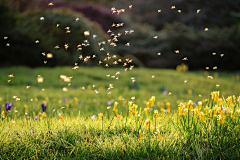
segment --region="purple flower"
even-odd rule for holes
[[[32,119],[37,120],[40,118],[36,116]]]
[[[10,111],[13,106],[13,103],[6,102],[5,105],[5,109],[8,111]]]
[[[27,117],[27,120],[30,120],[30,117]]]
[[[64,100],[65,104],[68,100],[68,98],[65,98]]]
[[[161,93],[164,95],[167,95],[168,93],[169,92],[165,90]]]
[[[107,106],[108,106],[112,105],[112,101],[107,101]]]
[[[226,109],[222,104],[222,110],[225,111]]]
[[[45,112],[47,107],[47,105],[43,103],[42,104],[42,108],[43,112]]]

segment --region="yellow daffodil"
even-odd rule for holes
[[[214,101],[218,101],[219,97],[219,93],[221,92],[217,91],[213,91],[215,92],[211,92],[212,98]]]
[[[158,128],[157,131],[158,136],[157,141],[159,141],[162,137]]]
[[[158,110],[154,110],[154,112],[156,116],[157,119],[159,117]]]
[[[147,109],[149,109],[149,102],[146,102]]]
[[[140,139],[144,139],[144,133],[143,135],[141,130],[140,128],[139,133]]]
[[[199,108],[200,111],[202,107],[202,101],[200,101],[198,102]]]
[[[25,114],[28,110],[28,107],[25,103],[24,107],[25,109]]]
[[[122,120],[123,117],[120,115],[115,116],[120,120]]]
[[[74,97],[75,104],[78,105],[78,101],[77,97]]]
[[[99,118],[103,118],[103,113],[100,113],[98,114]]]
[[[233,97],[233,102],[236,102],[236,98],[234,94],[232,97]]]
[[[129,108],[131,111],[132,109],[132,101],[130,101],[128,102]]]
[[[162,115],[165,115],[165,109],[161,108]]]
[[[41,114],[41,118],[43,118],[47,116],[46,113],[47,112],[44,112]]]
[[[5,118],[5,112],[3,110],[1,113],[1,117],[4,118]]]
[[[218,100],[219,106],[222,106],[223,105],[223,101],[222,98],[218,98],[220,99]]]
[[[118,99],[119,99],[119,102],[122,102],[124,100],[123,96],[120,95]]]
[[[146,130],[149,128],[150,128],[150,120],[148,118],[146,121],[145,131]]]
[[[150,106],[154,106],[155,99],[155,95],[154,97],[153,95],[149,101],[149,102],[148,106],[150,103]]]
[[[114,105],[113,111],[115,111],[118,104],[118,102],[115,102]]]
[[[141,124],[142,120],[141,117],[139,117],[139,121]]]
[[[166,106],[169,108],[171,103],[170,102],[166,102]]]
[[[206,115],[208,115],[208,107],[206,107]]]
[[[132,112],[135,113],[136,113],[136,109],[138,108],[138,105],[134,104],[133,103]]]
[[[146,116],[148,116],[148,110],[149,109],[145,108],[144,109]]]
[[[129,115],[132,116],[133,116],[131,111],[129,111]]]

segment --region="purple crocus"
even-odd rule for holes
[[[107,101],[107,105],[109,106],[112,105],[112,101]]]
[[[10,111],[13,106],[13,103],[6,102],[5,105],[5,107],[6,111]]]
[[[38,120],[39,118],[40,117],[36,116],[32,119],[34,120]]]
[[[167,95],[168,93],[169,92],[165,90],[161,93],[164,95]]]
[[[42,104],[42,108],[43,112],[45,112],[47,107],[47,105],[43,103]]]

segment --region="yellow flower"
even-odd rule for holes
[[[234,94],[233,97],[233,102],[236,102],[236,98]]]
[[[135,113],[136,113],[136,109],[138,108],[138,105],[134,104],[133,105],[132,112]]]
[[[41,115],[41,118],[43,118],[47,116],[45,112],[44,111]]]
[[[212,111],[210,109],[210,117],[212,117]]]
[[[25,111],[26,113],[28,109],[27,110],[28,106],[26,104],[24,105]]]
[[[118,98],[121,103],[124,99],[123,96],[120,95],[119,98]]]
[[[74,97],[75,104],[78,105],[78,101],[77,97]]]
[[[144,139],[144,133],[143,135],[141,130],[140,128],[139,133],[140,139]]]
[[[115,116],[120,120],[122,120],[123,117],[120,115]]]
[[[219,97],[219,93],[221,92],[217,91],[213,91],[215,92],[211,92],[212,98],[214,101],[218,101]]]
[[[148,118],[146,121],[145,131],[146,130],[149,128],[150,128],[150,120]]]
[[[202,101],[200,101],[198,102],[199,108],[200,111],[202,107]]]
[[[118,102],[115,102],[114,105],[113,111],[115,111],[118,104]]]
[[[155,98],[155,96],[152,96],[150,100],[149,99],[150,106],[154,106]]]
[[[154,112],[156,116],[157,119],[159,117],[158,110],[154,110]]]
[[[149,109],[149,102],[146,102],[147,109]]]
[[[222,106],[223,105],[223,101],[222,98],[219,98],[218,103],[219,101],[219,106]]]
[[[221,118],[221,122],[219,123],[223,124],[224,122],[223,118]]]
[[[165,115],[165,109],[161,108],[162,115]]]
[[[157,141],[159,141],[162,137],[158,128],[157,131],[158,136]]]
[[[166,102],[166,105],[169,109],[170,106],[170,102]]]
[[[129,111],[129,115],[132,116],[133,116],[131,111]]]
[[[201,116],[202,119],[205,124],[206,122],[206,121],[204,117],[205,116]]]
[[[180,102],[179,107],[180,105],[179,110],[179,115],[183,115],[185,106],[184,103]]]
[[[148,110],[149,109],[145,108],[144,109],[146,116],[148,116]]]
[[[208,115],[208,107],[206,107],[206,115]]]
[[[142,120],[141,117],[139,117],[139,121],[141,124]]]
[[[234,120],[235,118],[235,117],[233,113],[231,113],[231,116]]]
[[[2,111],[1,116],[3,118],[5,118],[5,113],[6,112]]]
[[[132,101],[130,101],[128,102],[129,108],[131,111],[132,109]]]
[[[99,118],[103,118],[103,113],[100,113],[98,114]]]

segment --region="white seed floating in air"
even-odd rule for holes
[[[84,36],[89,36],[90,35],[90,31],[84,31]]]

